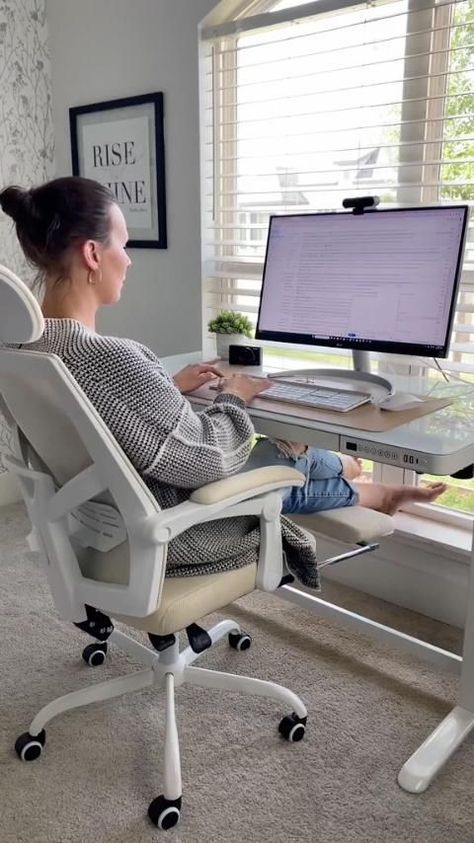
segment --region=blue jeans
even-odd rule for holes
[[[283,496],[282,513],[304,514],[355,505],[358,501],[358,494],[342,475],[342,462],[335,453],[309,446],[305,454],[295,458],[285,456],[275,443],[268,439],[259,439],[253,449],[243,471],[271,465],[282,465],[297,469],[305,475],[306,483],[301,487],[290,487]]]

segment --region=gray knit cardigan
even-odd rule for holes
[[[193,490],[203,485],[232,475],[243,468],[250,454],[254,429],[243,400],[229,394],[219,394],[210,406],[196,414],[187,398],[182,395],[154,353],[142,344],[128,339],[99,335],[74,319],[46,319],[43,337],[27,348],[55,354],[61,358],[102,418],[163,509],[174,506],[187,499]],[[260,539],[258,521],[255,517],[236,517],[199,524],[187,530],[169,544],[166,576],[189,576],[222,572],[257,562]],[[317,589],[319,581],[313,544],[304,531],[283,516],[281,520],[284,551],[288,567],[305,584]]]

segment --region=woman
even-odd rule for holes
[[[97,334],[95,326],[98,308],[118,302],[130,262],[126,249],[128,234],[124,217],[112,194],[96,181],[66,176],[27,191],[12,185],[0,192],[0,207],[15,221],[18,238],[28,261],[35,267],[44,286],[43,311],[46,326],[42,338],[30,347],[60,356],[163,508],[171,507],[188,498],[193,489],[243,470],[275,463],[291,465],[304,472],[308,481],[302,489],[289,489],[283,500],[283,512],[309,512],[359,503],[390,514],[407,500],[433,501],[445,488],[441,483],[429,489],[352,482],[360,472],[358,461],[295,443],[260,441],[251,455],[254,430],[245,406],[271,382],[239,374],[224,377],[217,367],[207,363],[188,366],[171,379],[153,352],[136,341]],[[260,535],[255,518],[238,518],[211,522],[191,528],[171,543],[166,575],[194,575],[226,570],[256,562]],[[286,519],[282,519],[282,533],[289,566],[304,566],[306,574],[295,570],[308,584],[317,585],[312,546],[303,532]],[[184,394],[219,376],[219,394],[206,410],[196,414]]]

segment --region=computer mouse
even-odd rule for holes
[[[423,399],[417,396],[403,392],[396,392],[381,401],[378,405],[381,409],[392,411],[400,411],[414,408],[423,403]]]

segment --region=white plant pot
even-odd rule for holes
[[[229,360],[229,345],[241,344],[245,343],[246,337],[241,334],[220,334],[218,333],[215,335],[216,339],[216,348],[217,356],[223,360]]]

